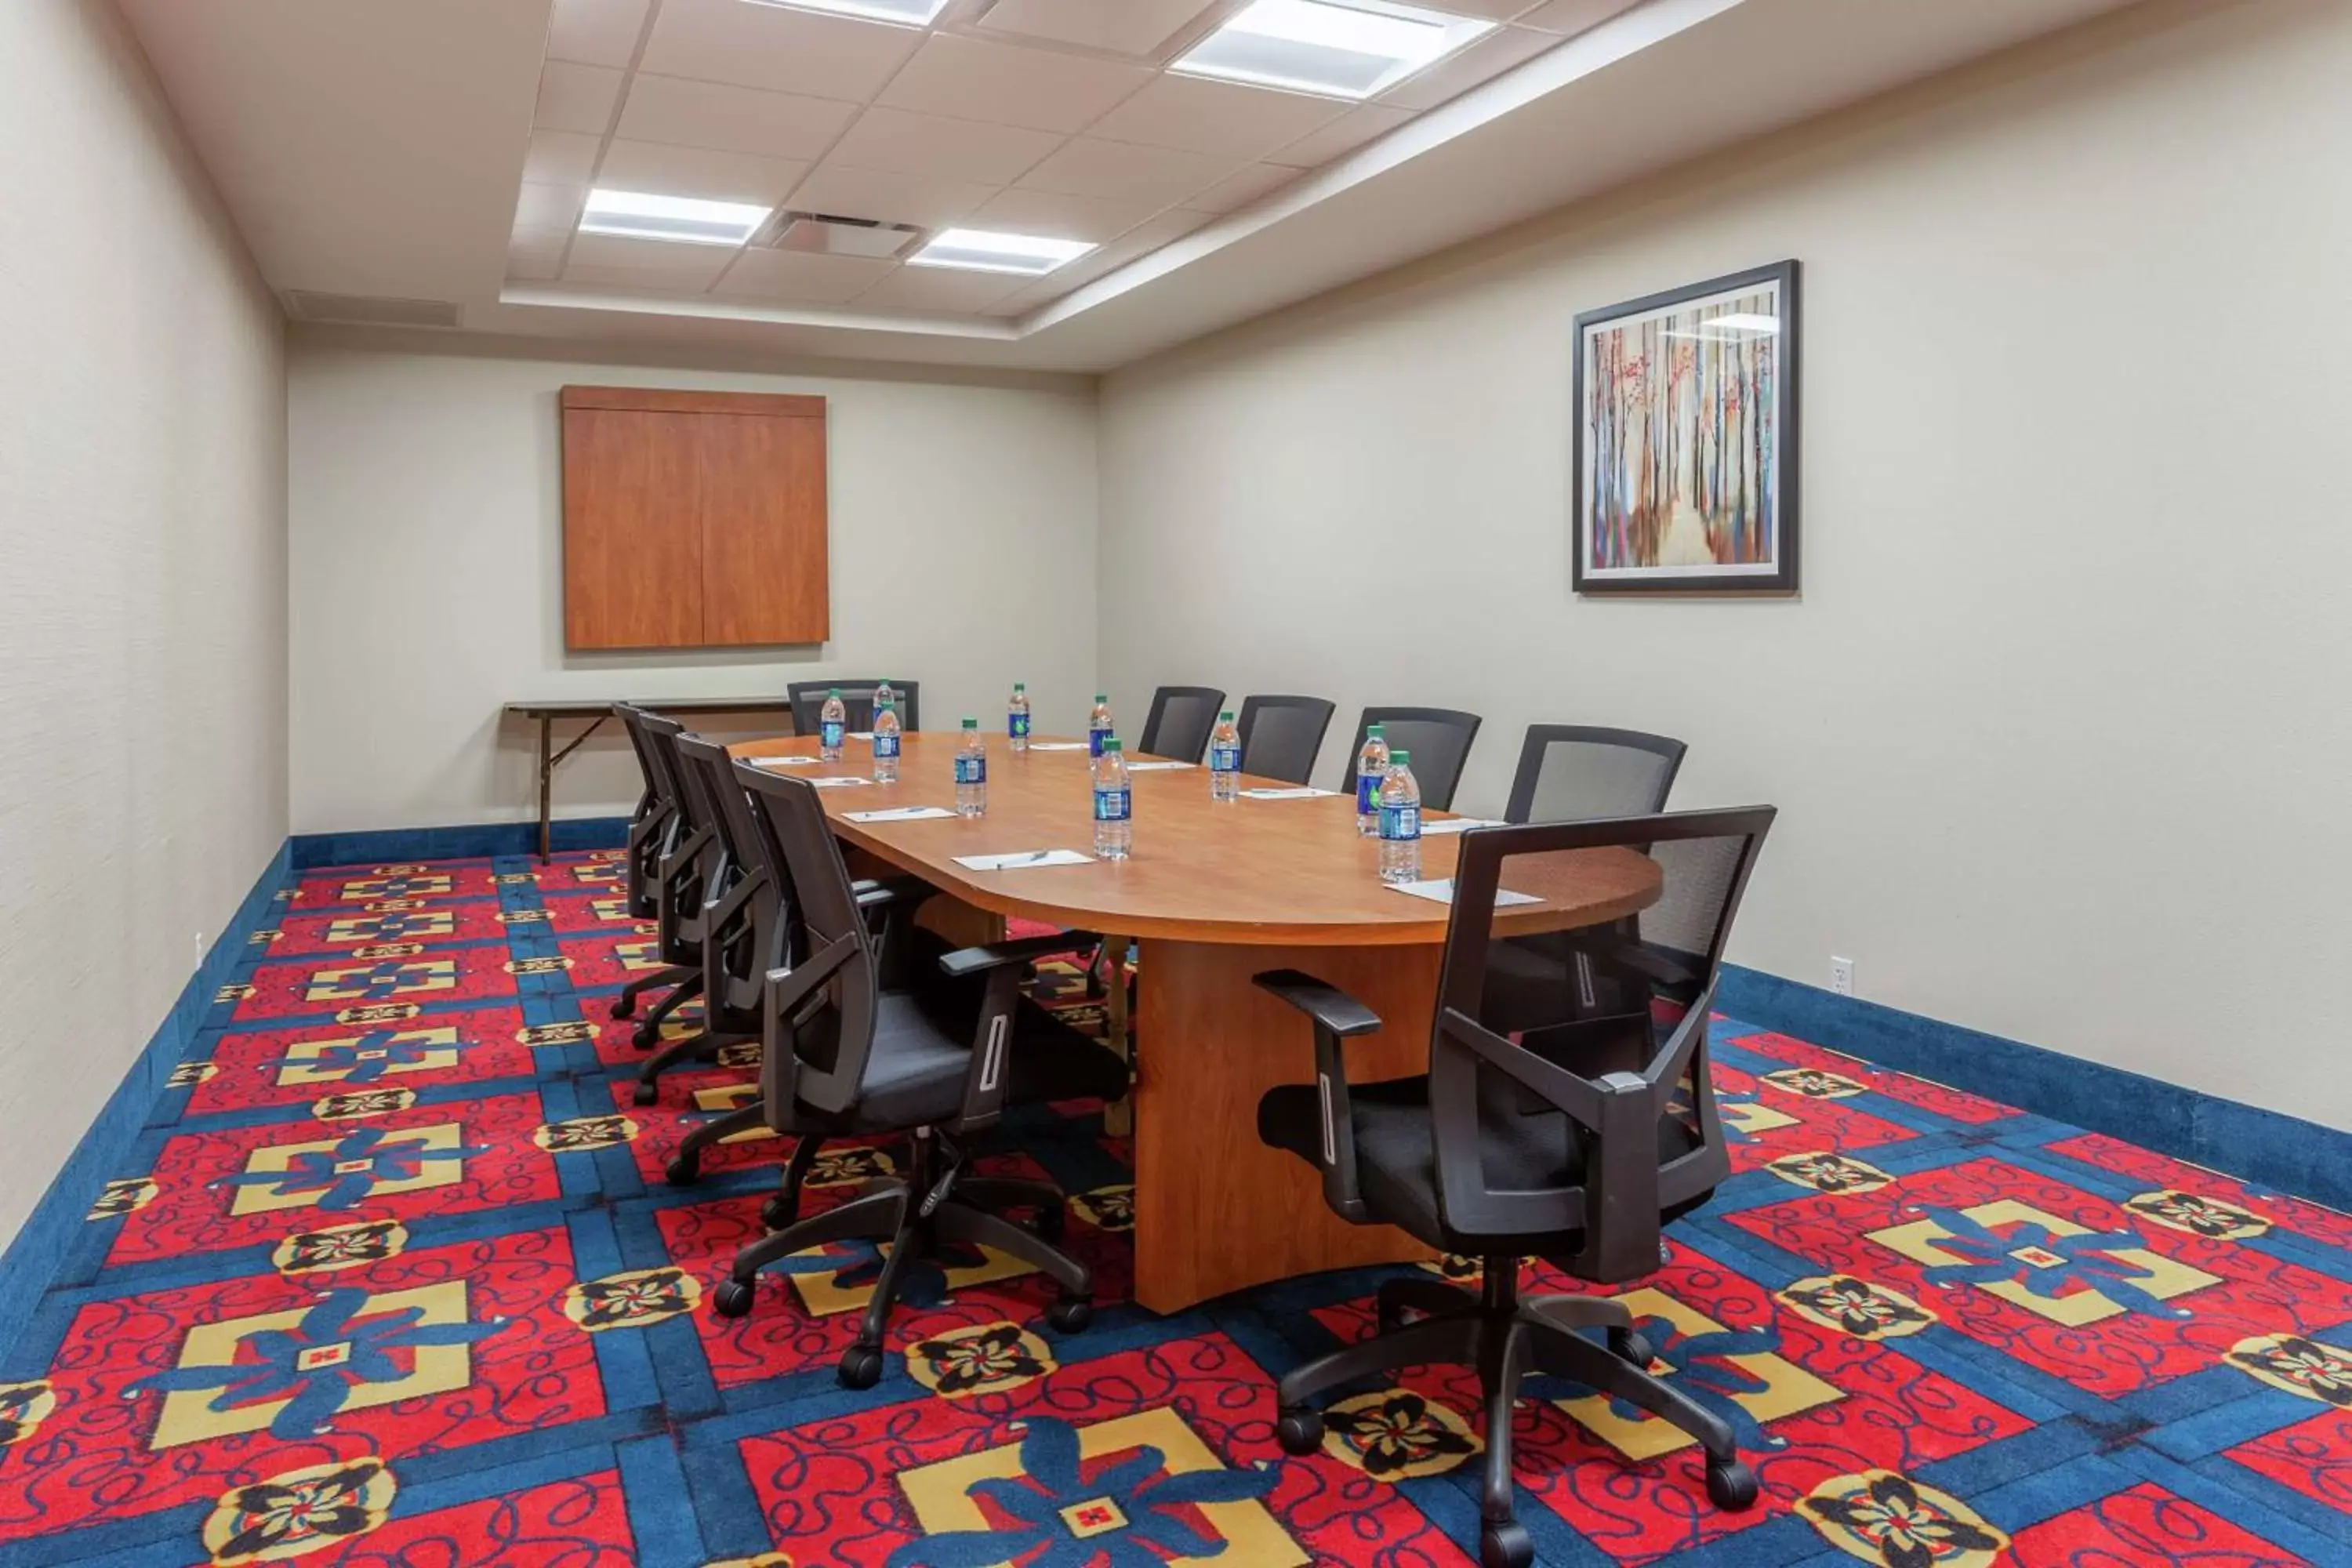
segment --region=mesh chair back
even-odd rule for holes
[[[1441,811],[1449,810],[1469,752],[1483,720],[1476,714],[1444,709],[1399,707],[1365,709],[1345,761],[1342,792],[1354,795],[1358,787],[1357,763],[1371,723],[1381,723],[1391,751],[1409,751],[1411,771],[1421,790],[1423,806]]]
[[[839,689],[845,706],[847,730],[857,731],[871,730],[875,693],[882,679],[840,679],[788,683],[787,690],[797,734],[807,736],[818,733],[822,707],[830,691]],[[908,731],[919,730],[918,681],[891,681],[902,729]]]
[[[743,765],[736,771],[748,788],[770,852],[787,873],[795,923],[794,955],[804,964],[835,964],[816,997],[783,1024],[792,1062],[783,1063],[772,1044],[761,1069],[771,1117],[786,1113],[795,1099],[825,1112],[841,1113],[855,1105],[872,1050],[879,988],[876,959],[841,850],[827,823],[817,789],[806,782]]]
[[[1730,1172],[1705,1037],[1723,948],[1773,809],[1761,807],[1475,830],[1463,837],[1431,1052],[1431,1100],[1441,1202],[1447,1223],[1465,1233],[1579,1238],[1548,1253],[1581,1278],[1612,1283],[1654,1272],[1663,1222],[1704,1199]],[[1496,908],[1497,890],[1567,900],[1622,876],[1633,857],[1647,857],[1664,891],[1638,921],[1548,931],[1540,903]],[[1596,1016],[1593,975],[1621,986],[1628,1005]]]
[[[633,917],[642,920],[654,918],[656,911],[655,883],[661,861],[674,840],[677,824],[674,809],[662,793],[660,766],[643,725],[644,713],[629,703],[614,703],[613,713],[619,720],[628,736],[645,782],[640,802],[632,817],[628,837],[629,853],[625,864],[625,888],[628,910]]]
[[[766,970],[784,963],[779,889],[756,851],[756,828],[751,820],[750,802],[726,749],[698,735],[679,736],[675,744],[693,788],[713,809],[713,827],[724,857],[723,880],[712,886],[712,898],[724,898],[733,908],[723,953],[715,942],[706,944],[706,1003],[742,1015],[756,1010]]]
[[[1241,747],[1241,768],[1244,773],[1304,785],[1308,782],[1336,705],[1318,698],[1291,695],[1263,695],[1247,697],[1240,711],[1237,725]]]
[[[1138,749],[1143,754],[1196,763],[1202,761],[1226,695],[1221,690],[1203,687],[1162,687],[1156,689]]]
[[[674,809],[678,826],[664,862],[655,894],[665,956],[671,962],[693,962],[700,955],[681,952],[677,944],[698,945],[704,933],[702,915],[714,881],[726,875],[724,850],[711,824],[713,807],[702,795],[698,781],[691,781],[677,743],[684,727],[677,721],[657,713],[640,710],[643,731],[661,781],[658,787]]]
[[[1662,812],[1685,751],[1684,742],[1666,737],[1618,729],[1568,725],[1533,725],[1528,728],[1505,816],[1511,823],[1578,821],[1649,815]]]

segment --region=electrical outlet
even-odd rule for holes
[[[1832,955],[1830,960],[1830,988],[1834,994],[1850,996],[1854,994],[1854,964],[1851,958]]]
[[[194,934],[194,968],[201,969],[207,952],[205,935],[201,930]]]

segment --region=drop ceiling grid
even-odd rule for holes
[[[952,0],[936,25],[920,30],[731,0],[559,0],[509,258],[509,277],[803,304],[1003,315],[1035,308],[1252,201],[1560,40],[1566,34],[1502,26],[1520,16],[1565,15],[1562,0],[1424,0],[1434,8],[1498,23],[1497,29],[1366,104],[1169,74],[1162,66],[1247,0],[1136,0],[1160,36],[1144,58],[992,22],[1002,10],[1022,28],[1088,26],[1101,0]],[[774,263],[751,247],[689,264],[674,245],[576,236],[579,204],[596,184],[623,184],[630,170],[660,172],[634,186],[940,227],[987,224],[1088,239],[1098,248],[1044,280],[970,273],[929,279],[897,263],[876,269],[870,281]],[[836,156],[874,115],[889,116],[866,141],[950,125],[994,137],[1002,155],[971,154],[1015,172],[999,184],[864,166]],[[973,119],[937,110],[1010,98],[1018,118]],[[1573,0],[1579,31],[1635,0]],[[1030,74],[1009,92],[1000,79],[1005,67]],[[639,16],[625,62],[616,59],[632,15]],[[776,81],[852,92],[790,91]],[[672,75],[662,65],[724,74]]]

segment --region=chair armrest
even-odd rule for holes
[[[940,962],[942,972],[950,977],[961,978],[1010,965],[1025,964],[1039,957],[1081,949],[1098,939],[1086,932],[1062,932],[958,950],[943,955]]]
[[[1254,983],[1306,1013],[1313,1024],[1321,1137],[1320,1163],[1326,1202],[1339,1215],[1356,1224],[1370,1219],[1358,1187],[1350,1088],[1346,1071],[1343,1039],[1378,1030],[1381,1019],[1366,1005],[1343,991],[1300,972],[1286,969],[1255,974]]]
[[[1258,973],[1253,983],[1307,1015],[1319,1027],[1343,1038],[1370,1033],[1381,1027],[1381,1019],[1365,1005],[1342,990],[1297,971],[1285,970]]]
[[[968,1065],[962,1106],[956,1125],[959,1131],[975,1131],[993,1124],[1000,1118],[1009,1082],[1009,1060],[1024,973],[1021,964],[1010,957],[993,965],[981,965],[962,973],[983,972],[987,976],[985,995]],[[982,949],[965,952],[987,952],[994,950]]]
[[[919,900],[937,890],[932,885],[917,877],[906,876],[885,879],[861,879],[852,883],[853,891],[860,909],[870,910],[886,908],[904,900]]]

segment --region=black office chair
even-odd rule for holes
[[[872,726],[874,695],[882,679],[843,679],[789,682],[787,689],[797,734],[809,737],[818,732],[822,707],[830,691],[838,689],[844,702],[848,731],[866,731]],[[919,681],[891,681],[896,708],[904,731],[919,731]]]
[[[661,1025],[677,1008],[700,993],[702,976],[698,914],[701,898],[700,877],[709,839],[688,813],[670,745],[682,728],[677,721],[643,709],[625,706],[624,720],[667,824],[649,848],[653,856],[647,880],[648,910],[640,915],[633,900],[630,913],[656,923],[656,953],[663,966],[626,984],[610,1005],[610,1017],[632,1018],[638,1000],[647,992],[668,989],[637,1025],[632,1042],[640,1050],[651,1050],[659,1041]]]
[[[1307,784],[1336,705],[1327,700],[1306,696],[1267,695],[1247,697],[1240,711],[1237,726],[1241,748],[1241,768],[1244,773],[1300,784]]]
[[[1156,689],[1137,750],[1143,754],[1195,763],[1202,761],[1226,696],[1222,690],[1202,687],[1161,687]]]
[[[1458,710],[1427,708],[1365,708],[1347,758],[1341,785],[1343,792],[1354,795],[1358,788],[1357,763],[1371,723],[1382,724],[1390,750],[1410,752],[1411,770],[1420,788],[1424,808],[1449,811],[1468,754],[1483,720],[1478,715]]]
[[[1511,1413],[1521,1378],[1536,1371],[1567,1379],[1665,1420],[1703,1445],[1708,1496],[1726,1510],[1749,1507],[1758,1492],[1727,1422],[1649,1370],[1653,1348],[1622,1301],[1595,1296],[1518,1297],[1519,1258],[1536,1254],[1584,1280],[1617,1285],[1654,1274],[1662,1261],[1661,1226],[1703,1205],[1731,1170],[1712,1087],[1706,1035],[1724,944],[1773,808],[1760,807],[1594,822],[1475,829],[1463,836],[1425,1077],[1350,1089],[1342,1040],[1380,1028],[1380,1018],[1348,994],[1294,970],[1260,974],[1256,982],[1313,1019],[1318,1083],[1274,1089],[1260,1100],[1260,1138],[1318,1166],[1329,1206],[1350,1222],[1396,1225],[1431,1247],[1484,1260],[1478,1295],[1423,1275],[1391,1279],[1378,1294],[1382,1333],[1296,1368],[1280,1379],[1277,1437],[1291,1454],[1319,1447],[1323,1419],[1307,1400],[1339,1384],[1413,1364],[1476,1366],[1487,1419],[1481,1557],[1487,1568],[1525,1568],[1533,1547],[1513,1513]],[[1664,877],[1663,897],[1633,922],[1561,932],[1607,976],[1616,1005],[1606,1016],[1587,1013],[1575,970],[1550,942],[1525,943],[1540,910],[1496,910],[1496,889],[1567,891],[1590,874],[1591,853],[1647,854]],[[1491,982],[1496,954],[1513,952],[1549,969],[1549,1016],[1496,1017]],[[1603,1328],[1605,1345],[1579,1331]]]
[[[650,921],[656,917],[654,884],[661,857],[677,827],[676,813],[656,789],[656,766],[649,752],[647,741],[635,721],[637,710],[628,703],[615,702],[611,710],[628,736],[645,783],[628,827],[625,862],[626,910],[633,920]]]
[[[1686,748],[1680,740],[1633,731],[1598,727],[1540,724],[1528,727],[1505,816],[1509,823],[1575,821],[1649,815],[1663,811]]]
[[[934,936],[894,917],[882,940],[916,952],[907,989],[889,989],[869,921],[877,906],[911,910],[912,895],[889,885],[861,894],[852,883],[813,785],[739,764],[767,853],[789,874],[803,959],[767,975],[762,1086],[766,1125],[788,1135],[837,1137],[911,1131],[913,1145],[903,1179],[877,1184],[851,1201],[743,1247],[712,1300],[721,1316],[748,1313],[761,1268],[815,1246],[861,1237],[891,1244],[858,1335],[837,1367],[845,1386],[865,1388],[879,1379],[888,1310],[906,1266],[951,1243],[982,1244],[1030,1263],[1062,1286],[1047,1321],[1068,1332],[1091,1320],[1091,1272],[1046,1239],[1059,1231],[1064,1194],[1046,1183],[970,1175],[971,1139],[997,1122],[1006,1106],[1074,1098],[1110,1099],[1126,1090],[1126,1064],[1097,1042],[1071,1029],[1021,994],[1027,961],[1070,945],[1063,935],[947,952]],[[1012,1208],[1035,1211],[1034,1230],[1003,1217]]]

